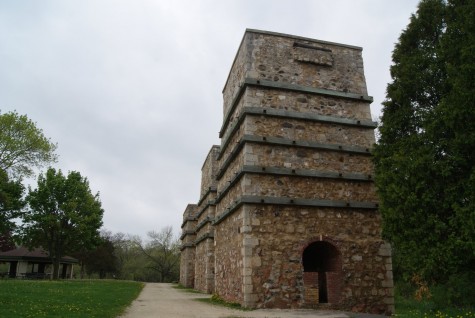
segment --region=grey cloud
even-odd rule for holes
[[[0,1],[0,110],[4,112],[15,109],[33,119],[53,141],[58,142],[60,159],[57,166],[65,171],[76,170],[87,176],[94,191],[100,191],[105,213],[104,226],[111,230],[143,235],[148,231],[171,224],[178,232],[184,208],[199,199],[200,173],[201,166],[211,145],[219,143],[218,134],[222,119],[222,89],[236,52],[246,28],[255,28],[363,46],[369,94],[379,103],[383,98],[389,75],[390,56],[393,46],[417,4],[417,0],[408,0],[393,2],[375,0],[349,1],[289,1],[283,0],[247,1],[149,1],[103,0],[62,1],[56,0],[34,1]],[[374,105],[375,117],[380,108]]]

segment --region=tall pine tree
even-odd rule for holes
[[[473,1],[422,0],[419,5],[417,13],[411,17],[410,23],[401,35],[393,53],[394,64],[391,68],[392,81],[387,88],[387,97],[384,103],[380,127],[380,138],[375,148],[376,179],[379,191],[384,222],[384,234],[393,244],[396,273],[408,279],[416,274],[429,283],[443,283],[452,275],[467,271],[474,263],[475,220],[474,203],[475,179],[475,131],[474,70],[475,64],[474,29],[475,13]]]

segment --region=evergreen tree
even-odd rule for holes
[[[393,53],[394,64],[391,68],[392,83],[388,85],[380,127],[380,138],[374,152],[377,184],[380,196],[384,236],[393,243],[396,273],[407,279],[414,275],[422,277],[425,281],[433,283],[444,282],[451,275],[465,271],[474,264],[474,225],[475,215],[474,202],[475,180],[474,172],[475,148],[474,53],[474,29],[475,13],[473,1],[462,1],[422,0],[419,5],[417,13],[411,17],[410,23],[401,35]]]
[[[451,240],[457,241],[458,252],[464,253],[460,265],[475,271],[475,128],[475,1],[451,0],[448,5],[446,33],[442,40],[443,58],[447,65],[447,69],[449,90],[436,110],[431,130],[433,137],[437,142],[440,159],[437,168],[442,173],[445,180],[444,185],[445,209],[449,210],[454,213],[451,226],[459,230],[451,233]]]

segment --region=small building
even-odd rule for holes
[[[3,276],[7,276],[11,278],[33,278],[38,279],[47,278],[51,278],[53,270],[53,264],[48,252],[42,248],[29,249],[25,247],[21,246],[11,250],[0,253],[0,263],[9,263],[9,267],[8,272],[0,273]],[[72,278],[73,274],[73,266],[78,263],[78,260],[69,256],[64,256],[60,261],[59,273],[61,278]]]

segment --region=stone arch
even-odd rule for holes
[[[302,253],[303,274],[305,297],[304,295],[305,304],[309,306],[324,303],[335,304],[339,303],[341,295],[342,267],[341,253],[335,245],[327,241],[320,240],[312,242],[306,246]]]

